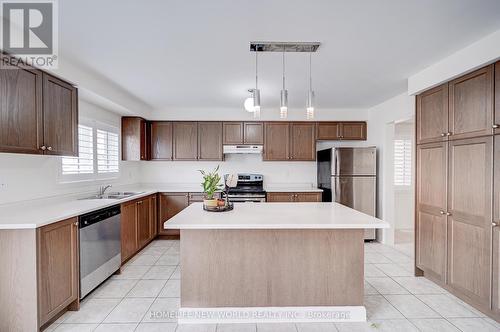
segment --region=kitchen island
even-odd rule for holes
[[[389,228],[388,223],[336,203],[245,203],[235,204],[234,210],[222,213],[207,212],[202,209],[202,203],[190,205],[163,225],[167,229],[181,229],[181,306],[178,323],[187,323],[298,322],[319,321],[323,322],[366,321],[366,312],[363,304],[364,288],[364,228]]]

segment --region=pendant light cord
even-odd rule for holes
[[[283,74],[283,90],[285,90],[285,46],[283,46],[282,58]]]
[[[309,76],[310,82],[310,91],[312,91],[312,63],[311,65],[312,61],[312,48],[311,51],[309,53],[309,70],[310,78]]]
[[[256,66],[255,67],[255,89],[258,89],[258,51],[256,47],[255,54],[256,54],[255,61]]]

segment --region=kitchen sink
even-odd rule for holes
[[[126,198],[144,193],[145,192],[111,192],[106,194],[100,195],[95,195],[88,197],[82,198],[82,200],[99,199],[117,199],[115,200]]]

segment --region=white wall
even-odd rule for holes
[[[378,146],[378,216],[391,224],[392,228],[381,232],[380,239],[385,243],[392,243],[395,223],[394,196],[393,175],[394,177],[393,158],[393,150],[394,128],[395,122],[413,118],[415,113],[415,97],[403,93],[369,109],[369,134],[371,135],[373,144]]]
[[[139,179],[139,163],[121,162],[120,165],[121,170],[119,179],[111,181],[96,181],[72,183],[60,183],[59,175],[60,169],[61,157],[55,156],[46,156],[0,153],[0,204],[18,201],[86,191],[95,190],[103,183],[123,184],[136,183]],[[90,119],[102,122],[111,126],[120,127],[120,116],[93,105],[80,100],[79,105],[79,113],[80,119]]]

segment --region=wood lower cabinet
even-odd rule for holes
[[[492,269],[492,311],[499,316],[498,317],[500,320],[500,136],[495,136],[494,141],[494,196],[492,232],[492,237],[493,241],[492,246],[492,262],[493,260]]]
[[[223,161],[223,129],[222,122],[198,122],[198,153],[197,158],[198,160],[215,161]]]
[[[198,122],[173,122],[173,160],[198,160]]]
[[[150,240],[154,239],[158,234],[158,226],[157,228],[158,220],[158,198],[157,194],[151,196],[150,201]]]
[[[78,101],[76,88],[72,85],[50,75],[43,73],[43,128],[44,146],[46,146],[45,153],[51,155],[78,156]]]
[[[448,129],[448,83],[447,83],[422,93],[416,97],[416,119],[417,123],[416,136],[417,144],[442,141],[447,139],[449,130]]]
[[[151,238],[151,228],[150,224],[151,222],[150,218],[151,210],[151,202],[150,198],[145,198],[147,199],[142,199],[136,202],[137,228],[137,242],[139,247],[143,247],[147,243],[148,243]]]
[[[449,117],[448,121],[451,135],[450,139],[460,139],[492,134],[493,130],[493,113],[494,101],[493,97],[494,89],[493,78],[494,80],[494,65],[490,65],[454,80],[449,83]]]
[[[495,64],[495,96],[494,94],[495,105],[494,126],[495,134],[500,134],[500,61]]]
[[[73,303],[78,301],[79,293],[78,289],[79,281],[78,234],[78,226],[77,217],[59,222],[37,229],[37,255],[38,277],[38,304],[39,326],[43,325],[60,312]],[[23,285],[17,285],[17,287],[23,287]]]
[[[131,201],[133,202],[128,202],[121,205],[121,258],[122,262],[127,261],[137,251],[139,246],[137,240],[137,214],[136,201]]]
[[[172,128],[173,127],[172,122],[154,121],[150,123],[151,133],[151,160],[172,160],[173,143]]]
[[[447,283],[456,291],[469,298],[477,304],[489,307],[491,291],[490,287],[491,269],[491,236],[493,179],[492,175],[493,163],[493,138],[490,136],[449,142],[448,219],[448,268]]]
[[[44,72],[24,65],[23,68],[15,67],[8,69],[0,69],[0,152],[58,155],[71,156],[78,156],[78,102],[77,89],[71,84]],[[0,54],[1,60],[9,56]]]
[[[322,192],[268,192],[266,200],[268,202],[322,202]]]
[[[161,235],[179,235],[181,231],[172,229],[166,230],[163,225],[165,221],[169,220],[172,217],[181,211],[189,205],[189,193],[159,193],[159,211],[158,234]]]
[[[444,282],[446,280],[447,234],[447,169],[448,151],[446,142],[423,144],[417,147],[416,206],[416,266],[427,274]]]
[[[40,154],[44,151],[40,149],[43,144],[42,109],[42,87],[43,83],[41,71],[34,69],[20,69],[4,69],[0,70],[0,152],[21,153]],[[0,54],[0,60],[5,56]]]
[[[316,127],[314,123],[292,123],[290,126],[290,159],[298,161],[312,161],[316,160],[316,143],[315,139],[316,133],[315,131]]]
[[[148,124],[145,119],[138,117],[122,117],[122,160],[128,161],[149,160]]]

